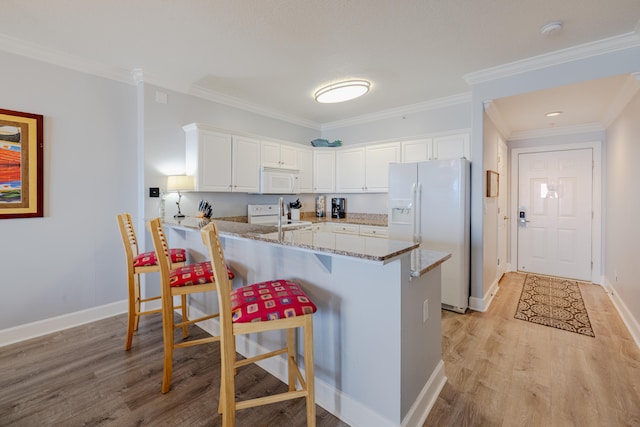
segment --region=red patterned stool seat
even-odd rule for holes
[[[275,320],[315,313],[317,309],[313,302],[308,298],[297,283],[286,280],[276,280],[258,283],[232,290],[230,295],[232,310],[232,322],[237,323],[243,323]]]
[[[134,260],[134,267],[140,267],[157,265],[157,260],[155,251],[150,251],[138,255]],[[181,263],[186,262],[186,253],[185,249],[177,248],[169,250],[172,263]]]
[[[214,282],[214,276],[210,261],[188,265],[174,269],[170,273],[170,286],[173,287],[190,286],[207,283]],[[227,265],[227,273],[230,280],[234,279],[234,274]]]

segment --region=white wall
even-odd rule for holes
[[[0,86],[2,108],[44,115],[44,217],[27,219],[0,219],[0,286],[3,292],[3,302],[0,311],[0,330],[126,299],[124,254],[115,219],[118,212],[135,210],[138,193],[136,187],[136,126],[134,86],[124,84],[9,54],[0,52],[1,73]]]
[[[401,113],[376,120],[369,120],[364,122],[346,121],[344,125],[322,130],[322,138],[332,141],[341,140],[344,145],[349,145],[401,138],[409,138],[461,129],[469,129],[471,125],[471,119],[470,100],[464,96],[458,103],[411,113]]]
[[[640,94],[636,94],[618,118],[607,130],[606,154],[605,199],[605,283],[613,289],[613,295],[639,345],[640,338],[638,326],[640,322],[640,264],[639,259],[640,249],[640,229],[637,224],[640,210],[640,192],[637,184],[640,180],[640,169],[637,164],[640,159]]]

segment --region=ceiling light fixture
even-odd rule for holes
[[[554,117],[558,116],[562,114],[562,111],[552,111],[554,112],[549,112],[544,115],[547,117]]]
[[[555,21],[545,24],[540,30],[541,34],[545,37],[549,37],[561,31],[564,24],[560,21]]]
[[[347,101],[361,96],[367,93],[370,88],[370,82],[365,80],[350,80],[329,85],[317,90],[314,95],[316,101],[320,103],[335,103]]]

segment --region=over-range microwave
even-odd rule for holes
[[[260,189],[260,193],[265,194],[295,194],[299,193],[299,171],[297,170],[262,167],[261,172]]]

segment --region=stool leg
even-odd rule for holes
[[[162,385],[162,393],[168,393],[170,386],[172,371],[173,352],[174,344],[174,326],[175,324],[173,316],[173,305],[172,300],[165,301],[163,297],[162,320],[163,326],[164,356],[164,363]]]
[[[313,331],[313,319],[311,314],[306,316],[305,326],[303,327],[304,341],[304,354],[305,372],[307,391],[306,405],[307,411],[307,426],[311,427],[315,427],[316,423],[315,391],[314,374],[314,354]]]
[[[289,391],[295,391],[296,387],[295,363],[295,328],[287,329],[286,335],[287,345],[288,372],[288,379]]]
[[[137,323],[139,309],[138,308],[139,303],[135,293],[136,285],[136,281],[133,274],[130,272],[128,279],[128,314],[127,331],[125,347],[126,350],[130,350],[132,345],[132,340],[134,332],[137,328]]]
[[[181,305],[182,321],[184,322],[188,321],[187,310],[187,295],[182,295],[181,298]],[[183,338],[185,339],[189,336],[188,329],[188,325],[183,325],[182,329],[183,331]]]

